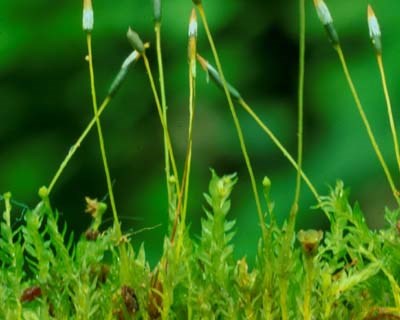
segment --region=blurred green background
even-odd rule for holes
[[[37,191],[40,186],[48,184],[69,148],[92,117],[85,37],[81,29],[82,1],[0,1],[0,192],[12,191],[15,200],[32,208],[38,200]],[[321,193],[325,195],[338,178],[352,189],[351,199],[359,201],[372,227],[382,226],[385,206],[395,207],[391,193],[358,114],[338,61],[317,18],[313,4],[311,0],[307,4],[307,37],[305,99],[305,128],[304,169]],[[226,77],[239,89],[243,96],[295,156],[296,150],[298,43],[298,1],[219,1],[203,0],[223,63]],[[118,209],[125,232],[162,224],[156,229],[136,234],[131,239],[137,246],[145,240],[146,252],[153,263],[159,257],[167,225],[165,177],[163,167],[162,130],[141,60],[129,74],[127,81],[102,118]],[[222,92],[206,82],[206,77],[199,71],[189,212],[192,234],[197,236],[204,203],[202,193],[207,190],[211,166],[220,174],[237,172],[240,180],[233,193],[230,219],[237,218],[236,255],[254,257],[259,231],[255,205],[232,119]],[[369,39],[366,16],[367,0],[338,0],[328,2],[356,85],[379,142],[397,182],[399,181],[377,65]],[[138,31],[144,40],[154,43],[151,0],[129,0],[111,1],[99,0],[94,2],[95,18],[93,45],[98,97],[102,100],[110,83],[130,49],[124,35],[129,25]],[[186,146],[188,111],[187,54],[187,24],[192,4],[191,0],[172,0],[163,2],[163,47],[171,134],[179,165],[182,170]],[[84,212],[84,196],[102,199],[107,193],[96,133],[94,129],[69,165],[53,192],[51,203],[63,213],[62,218],[78,233],[88,227],[89,219]],[[249,116],[237,107],[260,188],[262,179],[266,174],[273,181],[272,196],[276,202],[276,213],[282,221],[287,215],[293,198],[295,171]],[[399,117],[399,68],[400,42],[398,37],[400,4],[397,0],[370,1],[379,19],[383,35],[384,60],[396,121]],[[298,224],[299,228],[326,228],[326,221],[321,211],[309,209],[315,202],[307,188],[303,186]],[[198,50],[206,58],[213,61],[202,26],[199,22]],[[154,44],[149,54],[156,75]],[[21,217],[22,208],[15,207],[16,220]],[[106,225],[112,224],[108,211]]]

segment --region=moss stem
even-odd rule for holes
[[[189,88],[190,92],[189,103],[189,118],[188,141],[188,148],[186,158],[187,165],[186,178],[184,197],[182,214],[182,218],[183,222],[185,221],[187,209],[188,195],[190,178],[191,166],[192,152],[193,124],[195,104],[194,100],[195,96],[195,81],[194,77],[190,76],[189,79]]]
[[[87,34],[88,61],[89,65],[90,81],[93,108],[96,124],[98,131],[98,135],[100,148],[104,169],[110,201],[112,211],[118,238],[122,236],[120,225],[117,212],[114,195],[112,187],[112,183],[107,159],[104,141],[101,125],[100,119],[98,116],[98,109],[94,77],[93,58],[92,53],[91,34],[89,31]]]
[[[388,91],[386,79],[383,62],[381,53],[376,55],[377,59],[377,62],[379,67],[379,71],[381,76],[382,85],[386,102],[389,120],[392,134],[395,153],[398,166],[400,172],[400,156],[399,147],[396,129],[395,123],[393,117],[391,102],[390,97]]]
[[[197,4],[197,5],[207,36],[214,57],[218,72],[221,78],[223,87],[228,103],[234,122],[239,139],[240,144],[245,161],[249,174],[253,191],[257,209],[259,220],[260,225],[264,241],[266,240],[267,236],[267,232],[264,219],[264,215],[262,210],[256,183],[252,166],[248,154],[240,124],[239,120],[237,116],[227,84],[225,79],[220,61],[213,38],[210,32],[206,16],[204,9],[201,3]]]
[[[146,54],[144,52],[142,55],[148,77],[155,101],[160,120],[166,140],[167,146],[168,151],[172,167],[173,173],[175,177],[175,181],[177,194],[180,194],[179,178],[172,146],[170,136],[164,120],[162,108],[153,77],[149,62]]]
[[[298,166],[297,170],[296,185],[294,201],[293,200],[294,206],[298,204],[300,195],[301,187],[302,156],[303,150],[303,120],[304,98],[304,80],[305,58],[305,4],[304,0],[299,0],[300,31],[299,44],[299,68],[298,91],[298,155],[297,162]],[[294,226],[296,217],[296,215],[290,217],[291,224]]]
[[[117,239],[118,239],[120,253],[121,257],[120,272],[120,279],[122,283],[127,283],[129,279],[128,257],[124,243],[119,243],[122,238],[122,233],[120,223],[118,217],[112,185],[112,184],[106,153],[105,146],[98,109],[95,85],[94,75],[93,60],[91,38],[91,33],[87,31],[87,39],[88,57],[90,80],[94,117],[98,131],[99,142],[104,169],[110,201],[111,206],[114,220],[114,227]],[[103,103],[104,107],[108,104],[109,99],[104,100],[107,103]]]
[[[182,180],[181,188],[181,192],[179,195],[178,202],[174,224],[173,229],[171,235],[171,243],[173,243],[176,231],[178,224],[178,218],[180,221],[181,229],[179,234],[181,236],[178,240],[177,249],[177,253],[179,256],[180,249],[183,245],[184,229],[186,225],[186,219],[188,196],[189,191],[190,175],[191,168],[192,150],[192,143],[193,123],[195,104],[195,79],[192,75],[190,71],[191,66],[189,63],[189,117],[188,140],[187,151],[186,153],[184,170]]]
[[[260,127],[268,136],[279,149],[283,154],[286,159],[291,163],[296,170],[299,170],[298,164],[283,145],[280,141],[269,128],[259,117],[247,103],[243,99],[239,99],[239,103],[245,110],[256,122]],[[308,187],[319,204],[321,203],[319,195],[315,187],[304,172],[300,169],[301,176]]]
[[[299,27],[300,31],[299,42],[299,71],[298,94],[298,146],[297,171],[295,193],[294,199],[289,218],[287,232],[284,238],[283,250],[283,254],[287,259],[291,260],[292,256],[292,240],[294,236],[295,230],[296,217],[298,212],[298,204],[300,195],[301,187],[302,158],[303,140],[303,117],[304,95],[304,75],[305,53],[305,4],[304,0],[299,0]],[[287,302],[287,292],[289,285],[288,275],[291,271],[290,269],[290,264],[287,264],[287,270],[283,271],[280,281],[281,285],[280,295],[282,320],[288,319]]]
[[[306,287],[303,304],[303,319],[306,320],[311,320],[312,318],[311,305],[311,298],[313,285],[314,277],[314,268],[313,257],[311,256],[306,256],[304,259],[305,270],[306,274]]]
[[[155,24],[156,46],[156,51],[158,64],[159,76],[159,83],[161,95],[161,101],[162,111],[165,127],[168,131],[167,111],[164,76],[164,72],[162,55],[161,38],[161,24],[158,20]],[[168,199],[168,210],[172,209],[172,194],[171,187],[169,182],[170,174],[170,158],[168,152],[168,144],[167,139],[165,134],[164,136],[164,154],[165,168],[167,189]]]
[[[48,189],[48,193],[50,194],[64,170],[73,156],[80,146],[90,131],[96,123],[96,119],[101,115],[104,110],[109,104],[111,100],[111,96],[107,96],[99,108],[97,114],[92,118],[90,122],[85,129],[71,148],[61,164],[60,165],[56,173],[52,179],[49,185]]]
[[[366,129],[373,148],[380,162],[385,174],[391,189],[394,197],[400,206],[400,201],[398,192],[393,181],[392,176],[384,159],[377,143],[366,115],[363,108],[348,69],[346,61],[342,50],[340,45],[336,45],[334,48],[338,54],[343,70],[352,94],[361,117]]]

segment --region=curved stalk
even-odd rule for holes
[[[110,201],[112,211],[118,238],[122,236],[115,202],[110,173],[106,154],[104,140],[102,132],[101,124],[100,120],[98,116],[98,109],[94,78],[93,61],[91,39],[91,33],[88,31],[87,35],[88,61],[89,65],[90,81],[91,91],[93,107],[98,134],[100,148],[104,169]]]
[[[206,16],[204,9],[201,3],[197,4],[197,5],[207,36],[214,57],[218,72],[221,78],[223,87],[234,122],[238,136],[241,148],[249,174],[256,204],[259,220],[260,225],[264,241],[266,240],[267,236],[267,230],[265,224],[263,211],[262,210],[259,196],[253,170],[247,150],[239,120],[237,116],[229,90],[225,79],[220,61],[211,32],[210,32]]]
[[[283,154],[286,159],[290,162],[297,171],[299,171],[299,168],[297,163],[280,141],[269,128],[266,124],[265,125],[258,116],[246,102],[240,98],[239,103],[245,110],[256,122],[260,127],[268,136],[279,149]],[[300,169],[300,173],[302,178],[308,187],[319,204],[321,203],[319,195],[315,187],[304,172]]]
[[[377,54],[377,61],[381,77],[382,85],[386,102],[388,113],[389,120],[392,134],[395,153],[398,166],[400,172],[400,156],[399,147],[396,129],[395,124],[393,117],[391,102],[387,86],[383,63],[382,56],[381,54]]]
[[[164,76],[164,72],[162,56],[161,39],[161,24],[158,20],[155,24],[156,46],[156,51],[158,64],[159,76],[159,81],[161,96],[161,101],[162,111],[165,127],[168,131],[167,111]],[[168,144],[166,135],[164,135],[164,155],[165,169],[167,190],[168,200],[168,210],[171,210],[172,194],[171,187],[169,182],[170,174],[170,158],[168,152]]]
[[[192,75],[190,71],[191,65],[189,65],[189,117],[188,140],[187,153],[186,153],[184,170],[182,180],[181,188],[181,192],[179,195],[178,202],[174,224],[171,235],[171,242],[173,244],[177,229],[179,217],[182,228],[182,232],[179,234],[183,237],[178,240],[177,251],[179,254],[180,249],[183,245],[182,241],[183,241],[184,229],[186,225],[185,222],[186,218],[188,197],[190,177],[191,166],[192,150],[192,138],[194,111],[195,105],[194,101],[195,95],[195,79]]]
[[[50,183],[48,189],[48,195],[51,192],[64,170],[75,153],[92,128],[96,123],[97,119],[108,105],[111,100],[111,96],[107,96],[106,98],[101,105],[98,110],[97,115],[94,116],[90,122],[74,144],[70,149],[67,155],[64,159]]]
[[[372,130],[360,100],[349,72],[345,58],[342,50],[340,45],[335,45],[334,47],[338,55],[346,78],[352,94],[361,117],[368,134],[371,143],[374,150],[383,169],[391,189],[394,197],[399,205],[400,205],[399,193],[398,192],[393,181],[393,179],[388,167],[383,157]]]
[[[167,147],[172,167],[173,173],[175,177],[175,181],[177,194],[180,194],[179,178],[175,160],[172,146],[170,136],[165,123],[161,104],[159,99],[154,80],[148,59],[145,53],[142,54],[146,70],[154,97],[161,124],[166,138]]]
[[[191,75],[189,78],[189,87],[190,92],[189,105],[189,118],[188,141],[188,148],[186,158],[187,165],[186,168],[185,187],[183,204],[182,215],[182,220],[184,224],[185,221],[187,210],[188,195],[190,178],[191,167],[192,151],[193,122],[195,105],[194,101],[195,95],[195,80]]]
[[[104,170],[106,177],[107,186],[114,220],[114,225],[116,236],[120,244],[119,248],[121,257],[120,273],[121,272],[120,278],[122,283],[127,283],[129,279],[129,272],[128,259],[126,250],[124,242],[120,243],[122,236],[121,226],[119,221],[112,187],[112,183],[108,165],[101,125],[98,109],[94,78],[93,57],[92,52],[91,37],[91,33],[87,32],[87,37],[88,58],[91,90],[93,107],[94,115],[95,120],[98,131],[99,143],[103,162]]]

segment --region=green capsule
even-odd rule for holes
[[[319,18],[326,30],[329,38],[333,46],[338,46],[339,44],[339,38],[333,24],[333,20],[330,12],[329,9],[323,0],[314,0],[314,4]]]
[[[330,41],[331,42],[333,46],[335,46],[339,45],[339,37],[335,28],[333,24],[334,23],[329,23],[325,25],[324,26]]]
[[[222,89],[224,89],[224,86],[219,74],[218,73],[209,63],[208,66],[208,72],[212,80]],[[227,87],[230,94],[234,99],[239,100],[241,99],[241,95],[240,94],[232,85],[227,82],[226,83]]]
[[[114,79],[108,91],[108,96],[111,97],[115,96],[115,95],[120,88],[122,84],[125,79],[128,72],[128,68],[121,68],[117,75]]]
[[[142,53],[146,50],[145,49],[144,45],[138,34],[129,27],[127,34],[127,38],[132,47],[140,53]]]
[[[161,4],[161,0],[153,0],[153,12],[154,20],[156,23],[160,23],[161,21],[162,15]]]
[[[383,53],[382,52],[381,32],[380,27],[377,18],[371,6],[369,4],[368,6],[368,24],[370,37],[375,51],[377,55],[381,55]]]
[[[381,37],[377,36],[373,36],[371,40],[375,51],[377,55],[381,55],[382,53],[382,46]]]
[[[140,54],[135,50],[126,58],[121,67],[120,70],[117,75],[114,79],[108,91],[108,96],[111,97],[115,96],[115,95],[121,86],[126,77],[126,76],[131,65],[135,63],[140,57]]]
[[[83,30],[87,32],[91,32],[93,29],[94,19],[93,12],[92,1],[90,0],[84,0],[83,5],[83,11],[82,24]]]

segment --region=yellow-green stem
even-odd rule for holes
[[[185,161],[185,163],[183,171],[182,181],[180,193],[178,195],[177,203],[175,213],[174,220],[171,232],[170,240],[171,244],[173,244],[175,239],[176,234],[183,205],[183,200],[185,187],[187,170],[187,161]],[[178,247],[176,251],[174,252],[179,253],[179,244],[178,242]],[[183,227],[184,224],[179,225]]]
[[[305,0],[299,0],[300,31],[299,44],[299,65],[298,100],[298,156],[297,160],[298,166],[297,171],[296,184],[295,195],[293,204],[296,206],[298,204],[300,195],[301,187],[301,177],[302,163],[303,141],[303,116],[304,94],[304,86],[305,52]],[[294,229],[297,210],[294,210],[294,215],[290,217],[290,223]]]
[[[192,149],[193,122],[195,105],[194,101],[195,95],[195,80],[190,74],[189,78],[189,88],[190,92],[189,103],[189,118],[188,141],[188,147],[186,158],[187,165],[186,168],[186,177],[184,196],[183,206],[182,213],[182,223],[185,223],[185,220],[187,211],[187,207],[189,187],[191,167]],[[190,69],[189,72],[190,73]]]
[[[299,72],[298,95],[298,146],[297,169],[296,183],[294,200],[290,212],[286,237],[285,238],[285,242],[282,248],[284,257],[286,257],[290,262],[292,251],[292,240],[294,236],[296,218],[298,211],[298,204],[300,195],[301,185],[302,160],[303,138],[303,111],[304,89],[305,38],[305,0],[299,0],[299,27],[300,31],[299,42]],[[282,319],[284,320],[288,319],[287,302],[287,292],[289,285],[288,274],[291,270],[288,269],[283,271],[282,276],[280,280],[281,288],[280,294]]]
[[[150,84],[154,97],[161,124],[163,129],[164,135],[166,138],[167,147],[172,167],[173,173],[175,177],[176,185],[176,189],[178,196],[180,193],[179,178],[175,160],[172,146],[170,136],[165,123],[162,108],[153,77],[148,59],[145,53],[142,54],[145,66],[148,76]]]
[[[92,128],[96,123],[96,120],[101,114],[108,105],[111,100],[111,96],[110,98],[108,95],[99,108],[97,114],[92,119],[83,132],[79,137],[75,143],[70,149],[67,155],[59,167],[56,173],[52,179],[49,185],[48,190],[48,195],[51,192],[64,170],[75,153]]]
[[[249,156],[248,155],[247,150],[244,139],[239,120],[237,116],[227,84],[225,79],[220,61],[208,24],[205,12],[202,4],[198,4],[197,7],[199,11],[206,33],[215,61],[219,75],[220,75],[223,87],[238,135],[240,144],[245,161],[249,174],[253,191],[257,209],[258,215],[263,237],[264,241],[266,238],[267,232],[264,219],[264,215],[262,210],[256,183],[254,175]]]
[[[349,72],[346,61],[344,57],[343,52],[340,45],[336,45],[335,49],[337,52],[344,72],[357,107],[363,122],[365,126],[370,140],[373,148],[380,162],[385,174],[393,194],[393,195],[400,206],[400,201],[397,189],[396,188],[392,176],[384,159],[377,143],[366,115],[363,108]]]
[[[303,305],[303,319],[306,320],[311,320],[312,318],[311,305],[311,298],[313,285],[314,277],[314,268],[313,257],[311,256],[306,256],[304,259],[305,268],[306,274],[306,288],[304,296]]]
[[[383,63],[382,56],[381,54],[377,54],[377,61],[379,68],[380,73],[382,82],[382,85],[386,102],[388,113],[391,130],[393,139],[395,153],[398,166],[400,172],[400,155],[397,135],[395,123],[393,117],[391,102],[387,86]]]
[[[91,34],[89,31],[87,34],[88,60],[89,65],[90,81],[91,91],[94,115],[96,124],[98,130],[98,134],[100,147],[106,179],[110,202],[113,214],[115,231],[118,242],[122,240],[122,233],[120,223],[118,217],[112,186],[112,183],[107,160],[104,141],[101,126],[98,109],[94,77],[93,58],[92,51],[91,38]],[[124,243],[120,243],[119,248],[121,257],[120,272],[120,278],[122,283],[127,283],[129,280],[129,272],[128,259],[126,249]]]
[[[161,103],[163,115],[164,123],[167,131],[168,129],[167,113],[166,98],[165,90],[164,73],[163,62],[162,58],[161,37],[161,25],[160,21],[155,23],[156,47],[157,56],[159,75],[159,81],[161,96]],[[168,210],[171,210],[172,194],[171,189],[169,181],[170,175],[170,160],[168,152],[168,145],[166,136],[164,134],[164,148],[165,168],[167,189],[168,199]]]
[[[104,168],[111,207],[113,214],[117,235],[119,237],[123,236],[122,235],[116,207],[112,185],[105,148],[104,140],[102,132],[101,124],[100,120],[98,116],[98,109],[94,77],[92,49],[91,40],[91,34],[87,32],[88,61],[89,65],[90,81],[93,109],[97,128],[101,154]]]
[[[191,66],[189,64],[189,119],[188,138],[188,142],[187,151],[185,159],[185,165],[182,180],[183,180],[181,185],[182,191],[179,196],[174,225],[171,237],[171,244],[174,240],[175,234],[178,223],[178,219],[180,219],[180,225],[181,227],[179,235],[181,236],[178,240],[176,253],[178,258],[179,256],[180,250],[183,245],[183,240],[187,208],[188,195],[189,189],[190,175],[192,152],[192,132],[194,112],[195,80],[190,71]]]
[[[245,110],[250,115],[273,142],[280,150],[283,154],[293,166],[297,170],[299,170],[297,162],[293,158],[277,137],[273,133],[262,121],[247,103],[242,99],[238,102]],[[303,171],[300,169],[301,176],[305,182],[319,204],[321,203],[319,194],[314,186]]]
[[[280,301],[281,315],[281,319],[283,320],[287,320],[288,318],[287,298],[287,296],[286,298],[288,286],[288,281],[283,281],[283,278],[281,278],[279,282],[280,284]]]

